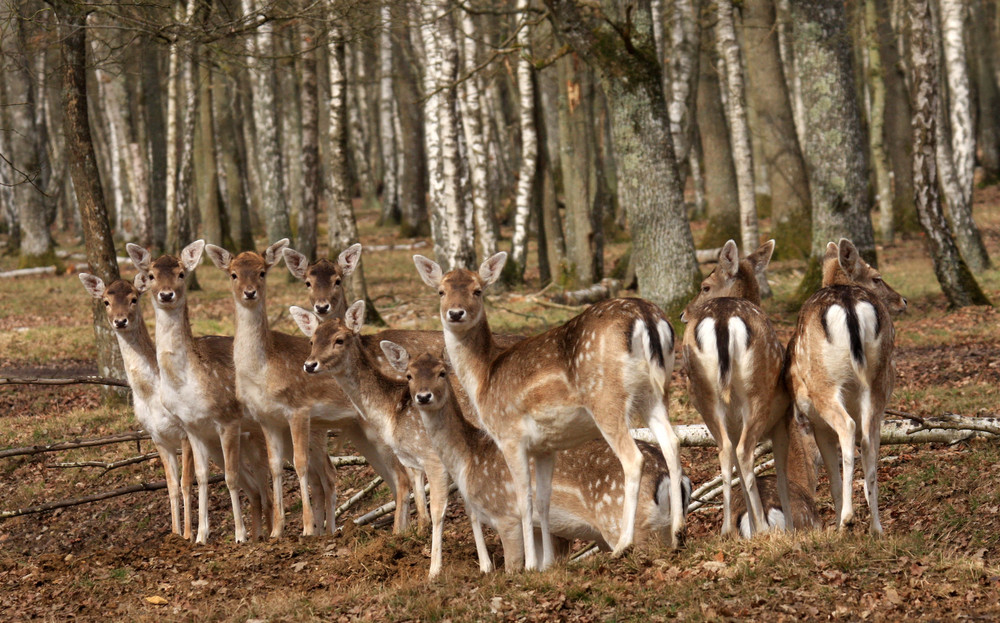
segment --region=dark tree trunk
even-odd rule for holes
[[[150,181],[149,197],[152,226],[152,245],[161,250],[165,248],[166,240],[166,155],[167,151],[166,138],[166,123],[161,95],[162,88],[160,81],[163,76],[158,45],[143,45],[142,60],[142,77],[145,121],[150,144]]]
[[[972,20],[972,37],[973,45],[970,60],[974,63],[975,69],[976,92],[978,96],[978,143],[984,182],[990,184],[1000,180],[1000,93],[997,82],[997,64],[1000,60],[1000,49],[991,33],[990,24],[997,21],[997,8],[995,3],[984,0],[971,0]]]
[[[412,61],[416,56],[410,41],[409,32],[402,30],[393,40],[393,67],[397,78],[394,85],[398,106],[400,130],[396,147],[400,158],[399,175],[399,204],[401,220],[401,234],[406,237],[427,235],[429,231],[428,211],[426,201],[427,189],[427,158],[425,150],[424,124],[420,94],[417,86],[418,80]]]
[[[86,28],[86,16],[80,7],[70,2],[58,1],[54,5],[60,29],[63,68],[64,130],[70,173],[72,177],[80,212],[87,257],[90,271],[109,284],[120,277],[89,124],[86,72],[87,51]],[[108,323],[103,305],[96,298],[92,303],[98,369],[101,376],[125,379],[124,369],[116,339]]]
[[[821,280],[821,264],[828,242],[843,237],[851,239],[865,260],[873,265],[877,264],[870,210],[868,153],[856,94],[851,42],[846,22],[845,6],[841,0],[796,0],[792,4],[794,52],[802,83],[802,93],[807,131],[804,153],[808,169],[812,209],[812,251],[805,277],[799,287],[799,296],[803,301],[819,287]]]
[[[701,276],[694,252],[693,238],[687,221],[662,84],[662,68],[657,58],[649,5],[621,14],[610,0],[601,3],[601,19],[593,17],[594,13],[571,0],[546,0],[554,30],[598,72],[607,97],[618,172],[618,192],[627,212],[632,235],[633,259],[641,294],[670,312],[677,312],[693,295]]]
[[[310,48],[314,45],[316,34],[314,28],[309,20],[303,20],[299,25],[302,44],[301,72],[302,78],[301,95],[302,148],[301,161],[303,188],[302,203],[298,218],[298,230],[296,238],[296,248],[311,261],[316,261],[317,243],[317,216],[319,199],[322,193],[322,183],[319,158],[319,113],[316,50]]]
[[[749,78],[748,95],[759,122],[754,134],[760,138],[772,199],[772,237],[776,240],[775,257],[801,258],[809,256],[810,212],[810,197],[807,171],[795,130],[793,114],[779,51],[775,6],[772,0],[747,0],[743,5],[743,29]]]
[[[911,58],[912,64],[914,158],[913,162],[916,208],[921,225],[925,232],[937,279],[951,307],[990,304],[962,257],[952,236],[942,209],[937,179],[936,142],[936,125],[939,121],[938,107],[942,105],[938,81],[940,59],[932,22],[931,8],[928,0],[910,0]]]

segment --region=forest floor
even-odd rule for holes
[[[389,500],[384,487],[340,519],[344,529],[335,536],[300,539],[300,510],[290,477],[286,479],[286,506],[290,506],[285,539],[247,545],[234,545],[228,503],[222,484],[211,491],[212,539],[201,547],[169,534],[168,500],[163,491],[145,492],[0,522],[0,620],[187,620],[210,621],[391,620],[712,620],[739,619],[800,620],[995,619],[1000,617],[1000,443],[976,440],[955,445],[883,446],[879,476],[885,538],[867,536],[868,517],[858,483],[854,494],[860,522],[844,535],[830,530],[761,537],[749,542],[720,538],[721,513],[717,506],[691,515],[683,551],[642,546],[621,560],[597,555],[541,573],[480,575],[462,503],[453,496],[445,525],[445,570],[439,580],[428,584],[430,534],[393,535],[385,525],[355,527],[350,519]],[[879,251],[880,267],[888,281],[909,299],[910,311],[896,319],[898,380],[890,407],[918,415],[995,413],[1000,399],[1000,318],[992,307],[949,310],[935,282],[922,237],[915,234]],[[70,262],[65,275],[0,281],[0,376],[67,376],[94,373],[90,304]],[[150,461],[107,472],[99,468],[60,467],[58,463],[118,460],[154,451],[149,441],[0,459],[0,511],[163,479],[158,462]],[[0,386],[0,448],[108,435],[137,429],[128,407],[105,407],[99,388],[79,385],[66,387]],[[431,247],[364,254],[371,295],[384,318],[395,328],[437,328],[437,296],[419,281],[409,258],[415,252],[432,255]],[[490,319],[499,330],[529,334],[567,319],[571,312],[541,305],[530,294],[541,289],[534,268],[523,291],[490,296]],[[232,334],[232,304],[225,277],[207,261],[197,273],[204,290],[190,295],[195,332]],[[776,297],[765,304],[783,338],[789,337],[796,317],[789,300],[803,272],[803,262],[774,263],[769,274]],[[269,306],[276,329],[294,332],[286,306],[303,302],[304,287],[288,281],[281,266],[272,271]],[[976,215],[993,258],[1000,259],[1000,187],[977,191]],[[696,487],[719,471],[714,451],[683,449],[684,466]],[[676,423],[700,422],[686,398],[686,380],[679,366],[672,379],[671,418]],[[340,494],[346,497],[372,480],[371,468],[359,466],[339,469]],[[374,215],[361,213],[362,239],[366,245],[401,243],[391,230],[374,227]],[[1000,269],[981,274],[980,283],[992,301],[1000,301]],[[827,525],[834,521],[826,477],[820,480],[819,505]],[[502,568],[502,552],[494,535],[487,535],[495,563]],[[625,250],[621,242],[608,245],[608,263]],[[0,270],[13,269],[14,259],[0,256]]]

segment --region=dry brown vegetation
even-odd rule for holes
[[[386,526],[356,528],[345,518],[343,532],[334,537],[297,538],[236,547],[221,484],[213,492],[211,544],[197,547],[169,534],[167,498],[161,490],[0,522],[0,618],[155,620],[401,620],[552,619],[581,620],[856,619],[893,620],[908,616],[938,620],[1000,617],[1000,446],[993,440],[951,445],[883,447],[880,480],[886,539],[873,539],[864,534],[868,514],[861,504],[859,528],[848,534],[829,532],[762,537],[748,543],[718,538],[721,514],[714,509],[691,516],[686,549],[676,553],[657,547],[641,548],[619,561],[601,554],[542,573],[480,575],[461,503],[453,498],[445,528],[445,570],[440,580],[428,586],[429,534],[392,535]],[[921,415],[994,413],[1000,397],[1000,337],[994,308],[945,309],[920,238],[915,236],[879,252],[885,278],[909,298],[911,310],[897,320],[899,378],[891,407]],[[93,370],[88,298],[73,275],[0,282],[0,375],[73,375]],[[0,388],[0,447],[16,446],[133,430],[136,426],[127,407],[105,407],[95,387],[6,387]],[[148,442],[0,460],[0,509],[10,509],[163,478],[157,462],[148,462],[105,473],[99,468],[56,468],[55,463],[88,460],[112,461],[152,451]],[[385,320],[397,328],[437,328],[436,295],[419,282],[405,249],[364,256],[372,295]],[[541,288],[531,270],[525,291],[496,294],[491,299],[491,319],[501,330],[531,333],[565,320],[571,312],[541,305],[530,295]],[[223,275],[208,263],[198,270],[204,290],[192,295],[192,315],[197,333],[232,333],[232,305]],[[770,271],[776,297],[765,304],[786,339],[796,317],[787,302],[802,273],[802,265],[783,261]],[[281,331],[295,330],[284,309],[303,300],[304,286],[286,281],[282,267],[272,274],[269,308]],[[1000,260],[1000,188],[981,190],[976,208],[991,254]],[[684,449],[683,461],[696,486],[718,468],[712,451]],[[679,424],[699,421],[687,401],[683,371],[674,371],[671,418]],[[343,497],[364,486],[373,475],[368,467],[341,468],[340,491]],[[397,243],[391,231],[374,228],[374,215],[363,216],[362,232],[365,244]],[[1000,302],[1000,269],[979,276],[990,299]],[[820,506],[828,524],[833,520],[825,478],[820,485]],[[288,535],[299,533],[297,500],[289,515]],[[388,500],[384,490],[355,509],[360,512]],[[489,539],[496,563],[502,562],[498,541]],[[10,268],[11,258],[0,258],[0,268]],[[609,251],[614,257],[625,250],[616,244]],[[285,493],[296,500],[290,478]]]

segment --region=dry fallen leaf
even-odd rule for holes
[[[169,601],[163,597],[158,595],[149,596],[144,599],[149,603],[155,605],[166,605]]]

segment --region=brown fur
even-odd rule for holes
[[[895,374],[893,359],[894,331],[890,313],[905,310],[906,301],[883,281],[879,272],[863,261],[851,241],[842,238],[839,244],[829,243],[824,264],[824,287],[807,300],[800,312],[796,329],[788,348],[786,374],[796,407],[813,425],[815,437],[829,476],[838,519],[838,527],[842,529],[853,522],[852,488],[854,465],[854,442],[860,440],[866,499],[871,513],[870,531],[879,535],[882,531],[878,513],[877,488],[877,467],[881,423],[884,417],[884,409],[893,389]],[[841,466],[836,465],[838,446],[841,454]]]
[[[688,374],[689,395],[718,444],[723,477],[723,535],[733,534],[730,475],[735,461],[752,514],[751,526],[755,532],[767,529],[766,517],[753,468],[753,453],[759,441],[766,436],[772,440],[778,477],[778,488],[786,509],[791,509],[787,491],[787,419],[790,413],[788,393],[782,375],[784,350],[767,316],[759,306],[760,296],[757,275],[765,270],[774,248],[774,241],[769,241],[745,258],[740,260],[735,242],[730,239],[723,248],[718,266],[703,282],[701,291],[685,310],[684,359]]]

